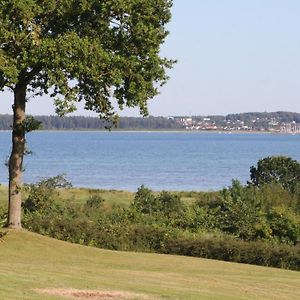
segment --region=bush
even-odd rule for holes
[[[151,214],[160,211],[161,207],[161,204],[159,200],[150,189],[147,188],[142,185],[138,190],[135,196],[132,206],[134,208],[138,211],[145,214]]]
[[[174,230],[169,229],[161,227],[145,225],[141,224],[137,224],[131,226],[128,236],[128,240],[130,241],[131,249],[135,251],[154,252],[163,253],[165,250],[165,243],[172,235],[176,235]]]
[[[103,199],[97,194],[91,193],[85,204],[79,206],[56,201],[58,195],[57,180],[44,180],[36,184],[29,185],[28,192],[28,197],[24,204],[23,225],[30,230],[59,239],[81,244],[116,250],[144,251],[203,257],[229,261],[295,269],[300,271],[300,217],[295,205],[295,197],[278,185],[258,187],[254,186],[243,186],[237,181],[233,181],[232,186],[217,193],[211,193],[201,194],[199,199],[193,204],[185,205],[177,194],[167,192],[155,193],[142,186],[136,194],[133,204],[126,209],[115,206],[108,209],[103,205]]]
[[[135,196],[133,203],[131,207],[144,214],[153,214],[158,213],[163,215],[169,218],[175,215],[182,214],[186,208],[181,201],[179,196],[177,194],[173,194],[169,192],[164,191],[156,195],[149,189],[143,186],[141,186],[138,190]]]
[[[25,212],[32,212],[42,210],[49,208],[53,205],[55,200],[59,196],[58,189],[65,188],[69,188],[72,186],[71,183],[66,180],[63,175],[57,175],[57,176],[44,179],[41,180],[37,183],[29,184],[24,186],[25,191],[28,195],[25,201],[22,205]]]
[[[262,186],[266,184],[279,184],[285,189],[292,193],[294,193],[298,189],[300,182],[300,163],[292,158],[283,156],[270,156],[272,157],[267,157],[258,161],[257,167],[252,166],[250,169],[250,180],[252,180],[248,183],[257,186]]]
[[[86,202],[86,203],[85,207],[89,209],[96,209],[100,208],[103,204],[104,203],[104,199],[100,196],[96,194],[91,194],[89,198]]]
[[[227,189],[223,189],[221,193],[221,200],[218,208],[213,211],[213,213],[218,221],[216,225],[217,228],[223,231],[234,235],[242,239],[249,240],[253,240],[259,238],[266,238],[268,233],[261,230],[263,227],[259,224],[265,220],[260,213],[261,203],[255,188],[241,186],[240,181],[234,180],[231,187]]]
[[[173,217],[176,218],[176,216],[181,215],[185,212],[185,207],[180,198],[178,195],[168,192],[164,191],[159,194],[157,198],[159,203],[161,207],[161,211],[163,215],[169,218]]]
[[[168,239],[164,245],[165,253],[213,259],[228,261],[233,262],[244,263],[289,269],[300,270],[300,246],[276,245],[268,244],[260,241],[252,242],[239,241],[229,237],[222,238],[218,237],[205,237],[192,238],[184,238]]]
[[[300,221],[299,217],[288,208],[284,207],[275,207],[270,210],[267,217],[270,225],[270,229],[272,230],[272,235],[282,243],[295,245],[300,243]]]
[[[204,199],[199,200],[195,203],[194,208],[199,213],[193,220],[199,224],[199,229],[213,230],[216,229],[244,240],[264,240],[275,241],[279,243],[298,244],[300,240],[299,226],[300,222],[299,208],[297,206],[298,197],[293,195],[278,184],[266,184],[260,187],[250,185],[246,186],[241,185],[239,181],[233,180],[231,187],[222,190],[217,197],[213,197],[211,202]],[[281,210],[280,214],[276,215],[277,210]]]
[[[292,194],[281,186],[282,185],[276,184],[266,184],[258,188],[259,194],[261,201],[262,208],[267,212],[274,207],[283,206],[292,208],[293,210],[296,209],[297,205],[297,196]]]

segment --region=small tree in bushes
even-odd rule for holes
[[[32,212],[45,209],[51,207],[55,200],[58,195],[58,189],[63,188],[71,188],[72,186],[70,182],[65,179],[64,175],[58,175],[56,176],[40,180],[38,183],[30,184],[24,186],[24,190],[26,191],[28,195],[26,199],[22,205],[23,209],[27,212]]]
[[[97,209],[101,207],[103,205],[104,201],[104,199],[100,196],[96,194],[91,193],[87,201],[86,200],[85,208],[93,209]]]
[[[283,207],[275,207],[271,209],[268,213],[268,219],[272,233],[273,237],[279,241],[279,242],[287,244],[296,245],[300,243],[300,219],[290,208],[281,206]]]
[[[160,211],[161,207],[161,204],[159,200],[154,194],[151,190],[142,185],[138,190],[135,196],[132,206],[137,210],[145,214],[151,214],[155,212]]]
[[[249,184],[257,186],[262,186],[266,184],[279,184],[285,189],[292,193],[293,193],[299,188],[300,182],[300,163],[292,158],[283,156],[270,156],[262,159],[258,161],[257,166],[252,166],[250,169],[250,180]]]
[[[142,185],[138,190],[136,194],[133,202],[132,207],[141,212],[147,214],[160,213],[166,217],[170,217],[175,214],[181,214],[184,210],[184,205],[181,200],[179,196],[166,191],[163,191],[157,195],[154,194],[153,191],[147,188]]]
[[[184,206],[179,196],[175,194],[173,194],[169,192],[163,191],[158,195],[158,199],[161,205],[161,211],[165,216],[170,217],[178,215],[183,213],[184,211]]]
[[[256,188],[242,186],[238,180],[233,180],[231,188],[223,189],[221,193],[222,197],[219,206],[212,212],[217,220],[216,226],[223,231],[229,233],[246,240],[251,240],[259,238],[266,238],[268,235],[268,231],[265,225],[265,220],[261,212],[261,200],[258,193],[259,192]]]

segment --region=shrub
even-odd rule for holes
[[[292,158],[283,156],[271,156],[259,160],[256,167],[252,166],[250,169],[250,180],[249,184],[257,186],[262,186],[266,184],[279,184],[285,189],[292,193],[296,191],[300,183],[300,163]]]
[[[194,204],[186,205],[182,202],[178,194],[166,192],[156,193],[142,186],[136,194],[133,204],[127,209],[116,206],[107,209],[102,205],[104,200],[97,194],[91,193],[85,204],[80,206],[68,203],[57,202],[58,193],[56,181],[44,180],[34,185],[29,185],[28,197],[24,205],[24,214],[23,223],[26,228],[39,233],[71,242],[116,250],[144,251],[194,256],[269,266],[289,268],[300,270],[300,218],[295,206],[294,196],[278,185],[273,189],[268,184],[262,187],[250,186],[243,186],[237,181],[233,181],[232,186],[217,193],[203,195]],[[276,205],[271,204],[273,198]],[[268,243],[261,240],[268,240]],[[287,200],[283,199],[287,195]]]
[[[161,253],[165,251],[165,246],[166,240],[171,236],[176,234],[170,229],[164,228],[162,227],[152,226],[141,224],[133,224],[130,228],[128,235],[128,239],[130,243],[131,250],[140,251],[153,252],[157,252]]]
[[[147,188],[142,185],[138,190],[136,194],[133,203],[131,207],[144,214],[151,214],[158,213],[163,215],[169,218],[175,215],[181,214],[185,211],[185,207],[180,198],[179,195],[175,194],[165,191],[163,191],[156,196],[151,190]]]
[[[150,189],[147,188],[142,185],[138,190],[135,196],[132,206],[134,208],[142,213],[147,214],[151,214],[160,211],[161,207],[161,204],[159,200]]]
[[[100,208],[103,204],[104,203],[104,199],[100,196],[96,194],[91,194],[87,201],[86,200],[86,204],[85,207],[89,209],[96,209]]]
[[[214,216],[215,222],[215,227],[225,232],[229,233],[246,240],[253,240],[259,238],[266,238],[268,235],[268,230],[264,233],[265,226],[263,226],[259,223],[265,223],[265,219],[261,213],[261,202],[256,189],[252,187],[245,187],[241,185],[239,181],[233,179],[232,186],[226,189],[223,189],[220,195],[218,206],[215,206],[209,213]]]
[[[258,188],[259,194],[259,195],[263,209],[267,212],[274,207],[281,206],[291,207],[292,209],[296,209],[297,205],[297,196],[292,194],[281,186],[282,185],[276,184],[266,184]]]
[[[28,195],[25,201],[22,205],[25,212],[32,212],[42,210],[49,208],[54,204],[55,198],[59,196],[58,189],[65,188],[69,188],[72,186],[71,183],[66,180],[63,175],[57,175],[57,176],[44,179],[41,180],[37,183],[25,185],[24,188]]]
[[[177,194],[173,194],[169,192],[163,191],[157,197],[158,202],[160,203],[161,209],[161,213],[165,216],[169,218],[171,217],[175,217],[184,213],[185,207],[180,198]]]
[[[290,269],[296,270],[300,270],[300,246],[277,245],[269,244],[260,241],[252,242],[241,241],[228,237],[205,237],[198,237],[193,239],[189,238],[182,238],[168,239],[164,245],[165,253],[198,257],[214,259],[234,262],[243,263]]]
[[[268,212],[268,218],[273,237],[277,239],[282,243],[290,244],[295,245],[300,243],[300,218],[288,208],[283,206],[279,207],[275,207]]]

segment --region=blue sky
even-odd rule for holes
[[[171,79],[161,90],[161,94],[149,102],[149,110],[151,115],[195,115],[222,114],[253,111],[276,111],[280,110],[300,112],[300,0],[174,0],[173,15],[172,21],[168,26],[171,33],[162,49],[162,54],[170,58],[178,58],[178,63],[170,73]],[[54,110],[51,99],[44,98],[31,100],[28,104],[28,113],[35,114],[53,114]],[[9,113],[11,109],[11,98],[10,94],[3,94],[1,103],[0,113]],[[125,110],[121,115],[138,115],[137,110]],[[77,114],[86,114],[80,107]]]

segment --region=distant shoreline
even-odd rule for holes
[[[197,130],[175,129],[114,129],[110,130],[102,129],[84,129],[86,128],[78,129],[70,129],[65,128],[61,129],[40,129],[33,132],[109,132],[134,132],[149,133],[153,132],[170,133],[205,133],[228,134],[265,134],[288,135],[294,135],[295,133],[276,132],[268,131],[264,131],[242,130],[236,131],[214,130]],[[11,132],[11,130],[0,130],[0,132]]]
[[[291,134],[300,134],[300,113],[279,111],[267,113],[254,112],[224,115],[194,116],[162,116],[158,117],[150,116],[146,118],[138,117],[124,117],[120,116],[117,122],[117,128],[115,128],[111,122],[107,122],[96,117],[78,116],[68,116],[61,118],[58,116],[37,115],[33,117],[42,124],[41,130],[60,131],[62,130],[67,131],[99,131],[106,130],[107,126],[111,126],[111,131],[129,131],[166,132],[204,132],[237,133],[268,133]],[[13,116],[0,114],[1,124],[0,129],[10,130]]]

